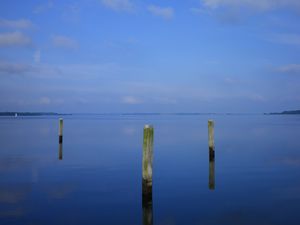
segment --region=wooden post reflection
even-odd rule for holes
[[[215,188],[215,161],[214,157],[211,157],[210,155],[209,160],[209,188],[210,190],[214,190]]]
[[[152,194],[150,195],[143,195],[142,200],[143,217],[143,225],[153,225],[153,211],[152,198]]]
[[[63,148],[62,143],[59,143],[59,148],[58,155],[58,159],[61,160],[63,159]]]

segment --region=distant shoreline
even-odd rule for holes
[[[277,113],[265,113],[265,115],[300,115],[300,110],[291,110],[289,111],[285,111]]]
[[[73,115],[71,114],[65,114],[50,112],[0,112],[0,116],[54,116],[69,115]]]
[[[44,112],[0,112],[0,116],[57,116],[72,115],[76,116],[77,115],[83,115],[94,116],[98,115],[109,116],[132,116],[136,115],[147,116],[151,116],[170,115],[186,116],[207,115],[263,115],[263,113],[194,113],[196,112],[188,113],[157,113],[153,112],[147,113],[64,113]]]
[[[136,115],[147,116],[171,115],[186,116],[207,115],[300,115],[300,110],[292,110],[288,111],[279,112],[263,113],[194,113],[143,113],[65,113],[45,112],[0,112],[0,116],[10,116],[14,117],[23,116],[61,116],[80,115],[101,115],[114,116],[112,115],[119,116],[132,116]]]

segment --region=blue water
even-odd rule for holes
[[[62,148],[62,159],[59,159],[58,128],[58,117],[0,117],[0,224],[34,225],[61,224],[109,224],[136,225],[143,224],[142,193],[142,152],[143,128],[145,124],[152,124],[154,128],[153,195],[152,216],[154,225],[201,225],[233,225],[237,224],[254,225],[300,225],[300,116],[292,115],[192,115],[108,115],[82,116],[64,116],[64,138]],[[215,120],[215,167],[214,189],[209,189],[209,173],[207,119]]]

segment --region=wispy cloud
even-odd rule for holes
[[[165,19],[172,19],[174,16],[174,12],[173,8],[169,7],[162,7],[153,5],[149,5],[151,6],[148,6],[148,11],[154,15],[157,16],[161,17]]]
[[[1,62],[0,60],[0,74],[22,74],[35,71],[35,68],[30,65],[26,64],[19,63]]]
[[[41,57],[41,51],[40,50],[36,50],[34,53],[33,58],[34,58],[34,62],[36,63],[40,63]]]
[[[133,96],[124,96],[122,99],[122,103],[127,104],[134,105],[143,103],[142,102],[142,100]]]
[[[266,102],[267,100],[268,99],[264,96],[260,94],[251,94],[248,96],[244,96],[250,100],[254,101],[255,102]]]
[[[252,16],[256,13],[263,13],[276,10],[286,10],[291,11],[300,12],[300,0],[256,0],[258,1],[252,0],[201,0],[198,8],[196,7],[190,8],[191,12],[202,15],[204,14],[215,17],[217,20],[223,24],[229,24],[233,25],[240,24],[248,17]]]
[[[240,81],[238,79],[229,77],[227,77],[224,79],[224,83],[230,85],[235,85],[240,83]]]
[[[34,8],[33,12],[37,14],[38,13],[42,13],[49,10],[49,9],[53,8],[53,4],[54,5],[52,1],[48,1],[48,2],[38,5]]]
[[[241,10],[237,9],[231,9],[216,11],[218,10],[207,10],[207,7],[201,7],[197,8],[193,7],[195,8],[190,8],[190,11],[195,14],[212,16],[216,18],[220,23],[225,24],[233,24],[231,25],[239,24],[241,23],[246,15],[241,13]]]
[[[48,97],[41,97],[39,100],[39,104],[43,105],[47,105],[51,104],[51,99]]]
[[[23,46],[27,46],[31,45],[31,38],[20,32],[16,31],[17,32],[0,33],[0,47],[6,47]]]
[[[56,35],[52,36],[52,42],[53,46],[60,48],[71,49],[77,49],[79,46],[78,42],[75,40],[69,37],[60,35]]]
[[[111,9],[115,11],[125,11],[130,12],[134,10],[134,4],[129,0],[101,0],[101,3],[106,7]]]
[[[262,11],[275,9],[284,7],[293,9],[296,8],[300,9],[300,1],[298,0],[261,0],[257,1],[251,0],[204,0],[202,1],[204,6],[209,8],[214,9],[221,7],[245,7],[250,8],[256,10],[262,10]]]
[[[278,68],[275,70],[281,73],[291,74],[295,74],[300,75],[300,64],[288,64],[290,65],[285,65]]]
[[[26,63],[21,63],[5,61],[0,61],[0,75],[15,74],[29,75],[27,77],[37,77],[40,79],[59,79],[63,78],[76,80],[81,82],[85,81],[99,77],[111,78],[119,76],[125,72],[130,69],[121,67],[120,65],[114,63],[110,63],[84,64],[66,64],[58,65],[52,64],[38,63],[39,58],[41,53],[38,49],[33,56],[33,61],[35,62],[30,64]]]
[[[274,34],[276,35],[272,35],[269,39],[270,41],[279,43],[284,44],[292,45],[296,45],[300,46],[300,35],[298,34]]]
[[[0,19],[0,27],[10,28],[15,29],[28,29],[33,27],[33,23],[29,20],[25,19],[13,20],[9,20],[1,18]]]
[[[80,2],[72,2],[74,3],[67,4],[64,8],[62,15],[62,18],[67,21],[72,22],[76,22],[80,20],[81,15],[81,11],[82,7],[79,3]]]

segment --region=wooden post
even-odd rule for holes
[[[210,190],[214,190],[215,188],[215,154],[214,137],[214,122],[213,120],[209,120],[208,123],[208,133],[209,151],[209,188]]]
[[[61,117],[59,120],[59,143],[62,143],[63,141],[63,120]]]
[[[59,143],[59,150],[58,159],[61,160],[63,159],[63,150],[62,143]]]
[[[144,129],[143,146],[143,153],[142,172],[142,187],[143,197],[150,198],[152,199],[152,172],[153,152],[153,141],[154,131],[153,127],[149,125],[145,125]]]
[[[143,225],[153,225],[152,201],[152,173],[153,151],[153,143],[154,129],[153,127],[149,125],[145,125],[144,129],[143,146],[142,179],[142,196],[143,218]]]
[[[208,139],[209,145],[209,158],[211,160],[209,161],[214,160],[215,151],[214,140],[214,121],[210,120],[208,122],[208,133],[209,139],[208,137],[209,141]]]

